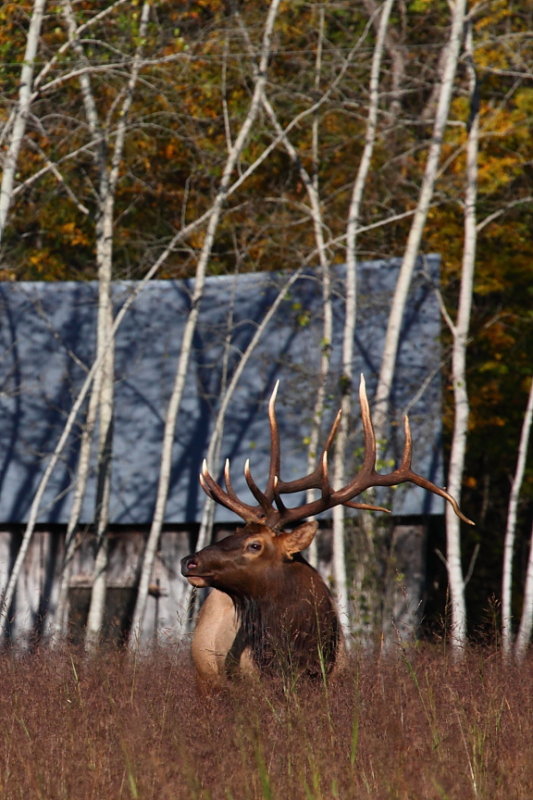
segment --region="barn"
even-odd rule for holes
[[[281,380],[277,406],[282,445],[282,474],[287,481],[306,472],[308,442],[323,338],[322,282],[316,271],[308,268],[287,289],[288,274],[277,272],[208,277],[189,363],[186,387],[175,430],[170,488],[143,635],[147,641],[173,642],[182,634],[184,581],[179,572],[179,559],[193,549],[205,498],[197,481],[223,395],[245,352],[250,354],[228,405],[220,453],[231,459],[236,492],[247,494],[241,466],[249,456],[259,485],[268,469],[269,436],[265,406],[276,380]],[[27,522],[35,492],[94,357],[98,286],[89,282],[0,283],[0,586],[5,588]],[[158,482],[163,428],[193,289],[193,281],[151,280],[141,291],[135,282],[119,281],[112,286],[116,311],[136,295],[115,337],[115,389],[109,536],[111,557],[107,579],[106,634],[113,639],[125,635],[131,618],[143,549],[153,515]],[[413,279],[403,323],[391,404],[386,461],[397,456],[403,444],[400,420],[408,410],[415,444],[415,469],[442,486],[443,478],[441,443],[441,353],[439,307],[435,289],[439,279],[439,256],[420,257]],[[19,579],[4,636],[23,645],[44,636],[55,605],[66,529],[70,516],[84,416],[81,412],[40,502],[36,529]],[[388,314],[400,263],[398,258],[358,263],[354,374],[364,373],[371,398],[379,371]],[[443,501],[415,486],[405,485],[394,491],[391,499],[395,529],[405,540],[404,574],[412,572],[415,589],[409,604],[419,610],[427,521],[443,517]],[[92,586],[96,469],[93,463],[79,522],[79,545],[69,587],[69,632],[74,641],[82,635]],[[342,382],[340,359],[345,313],[345,265],[332,266],[333,329],[324,431],[339,405]],[[350,444],[354,473],[360,451],[358,408],[354,401],[353,437]],[[236,523],[230,512],[218,507],[215,520],[217,535]],[[330,571],[326,513],[320,568],[327,577]],[[262,331],[261,322],[276,303],[276,311]]]

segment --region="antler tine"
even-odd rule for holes
[[[398,485],[405,482],[410,482],[445,499],[452,507],[457,516],[466,523],[470,525],[476,524],[462,513],[456,500],[444,489],[427,479],[412,470],[411,466],[412,458],[412,438],[409,420],[407,414],[404,417],[404,447],[399,468],[389,475],[382,476],[376,475],[377,480],[375,485],[382,485],[387,486],[394,485]]]
[[[252,477],[248,459],[245,465],[244,474],[250,490],[260,505],[260,508],[245,503],[239,499],[233,488],[230,475],[229,460],[225,461],[224,478],[226,491],[218,485],[208,471],[206,461],[204,460],[199,478],[201,487],[209,497],[232,511],[246,521],[253,521],[262,522],[267,518],[271,524],[276,523],[280,512],[271,506],[275,500],[277,507],[284,507],[279,496],[276,491],[275,486],[280,467],[280,456],[279,433],[275,411],[275,403],[279,385],[279,380],[275,385],[269,401],[268,410],[271,440],[271,448],[269,474],[266,488],[264,494],[258,487]]]
[[[404,448],[400,466],[400,470],[411,470],[412,452],[412,437],[408,415],[404,415]]]
[[[206,494],[213,500],[215,500],[216,499],[209,486],[202,473],[201,471],[199,474],[199,480],[201,487]]]
[[[231,479],[230,470],[230,462],[227,458],[225,462],[224,473],[224,482],[226,487],[227,493],[232,500],[253,512],[257,510],[254,506],[245,503],[239,499],[233,487]]]
[[[273,479],[272,493],[273,492],[272,500],[268,498],[266,494],[261,491],[255,482],[251,474],[250,463],[250,459],[247,459],[244,467],[244,474],[248,487],[260,505],[264,512],[265,516],[272,512],[272,502],[274,495],[274,475]]]
[[[332,494],[328,471],[328,457],[327,450],[324,450],[322,458],[323,469],[322,472],[322,485],[319,487],[315,487],[321,489],[321,499],[325,500]],[[341,504],[356,509],[379,511],[390,513],[390,510],[384,507],[365,503],[357,503],[348,501]],[[340,411],[337,417],[339,418]]]
[[[320,485],[320,489],[322,497],[328,497],[331,493],[331,488],[329,479],[328,464],[328,453],[326,449],[322,452],[321,465],[322,466],[321,473],[321,478]]]
[[[324,446],[323,449],[322,454],[326,453],[330,450],[338,430],[341,421],[342,415],[342,409],[339,409],[334,420]]]
[[[320,461],[315,470],[305,478],[287,483],[280,482],[280,491],[287,492],[299,491],[303,489],[314,488],[320,489],[321,497],[305,504],[298,508],[286,509],[281,515],[280,524],[295,521],[304,517],[314,515],[338,505],[343,505],[368,510],[389,511],[382,507],[364,503],[353,503],[352,498],[371,486],[375,485],[374,478],[379,477],[375,471],[376,449],[375,437],[366,390],[366,382],[363,374],[361,374],[359,392],[365,451],[362,467],[353,480],[345,487],[337,491],[332,491],[329,483],[328,466],[328,454],[340,423],[341,417],[341,410],[337,414],[324,447]]]
[[[366,389],[366,382],[363,374],[361,374],[360,379],[359,393],[361,416],[363,428],[364,440],[364,455],[363,466],[359,474],[364,472],[373,473],[375,470],[376,456],[376,444],[374,431]]]
[[[226,485],[229,491],[224,491],[216,482],[208,471],[206,459],[204,459],[202,465],[202,469],[199,476],[199,481],[202,488],[211,499],[227,508],[239,516],[247,522],[252,521],[261,521],[261,517],[257,509],[239,500],[235,494],[231,486],[231,481],[228,481],[229,475],[229,460],[226,461],[225,474]]]
[[[277,509],[282,512],[286,511],[286,507],[278,490],[279,479],[278,476],[275,476],[273,485],[274,493],[274,500],[276,504]]]
[[[238,499],[232,485],[230,470],[230,462],[229,458],[226,458],[224,468],[224,481],[226,488],[227,492],[229,496],[237,500]]]
[[[446,490],[438,486],[427,479],[410,470],[409,470],[406,477],[401,481],[397,482],[411,482],[431,492],[440,496],[450,503],[456,515],[464,522],[469,525],[473,526],[476,524],[462,513],[457,502],[453,496],[449,494]]]
[[[391,514],[391,510],[385,507],[364,503],[360,503],[348,501],[342,503],[342,505],[348,507],[361,510],[367,510],[383,512]]]
[[[267,498],[270,506],[275,498],[275,481],[280,472],[280,452],[279,431],[275,409],[275,404],[279,387],[279,380],[276,382],[269,401],[268,408],[268,412],[270,431],[271,446],[269,472],[265,491],[263,496]]]

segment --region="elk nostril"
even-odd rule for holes
[[[198,566],[198,559],[194,556],[187,556],[181,559],[181,570],[183,575],[185,575],[191,570],[195,570]]]

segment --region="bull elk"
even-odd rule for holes
[[[386,475],[376,473],[376,444],[363,375],[359,391],[364,440],[363,467],[345,487],[335,490],[331,487],[328,472],[328,456],[340,422],[340,410],[333,423],[317,465],[308,476],[285,482],[280,478],[280,440],[275,412],[276,386],[270,400],[268,411],[271,441],[270,464],[266,488],[262,492],[253,480],[248,459],[244,467],[245,480],[258,505],[251,505],[239,499],[232,486],[228,460],[224,471],[225,489],[216,483],[204,463],[199,482],[207,495],[242,518],[244,527],[220,541],[182,559],[181,572],[194,587],[209,587],[213,589],[201,608],[192,643],[192,656],[199,680],[218,684],[235,672],[319,677],[328,675],[340,659],[343,645],[339,622],[331,594],[319,574],[300,554],[313,540],[318,528],[316,521],[306,521],[288,531],[285,527],[338,505],[377,511],[388,511],[382,507],[352,501],[369,487],[390,486],[411,482],[447,499],[459,517],[470,524],[451,495],[411,469],[412,442],[408,419],[404,422],[405,444],[399,468]],[[320,496],[297,507],[287,508],[281,496],[311,489],[319,490]]]

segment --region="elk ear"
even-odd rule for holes
[[[282,549],[285,555],[290,556],[307,548],[313,540],[316,534],[318,527],[318,523],[313,520],[302,524],[292,531],[280,534]]]

